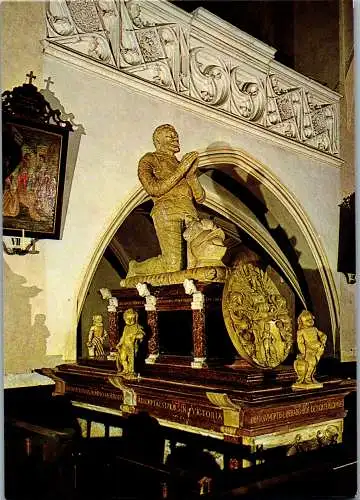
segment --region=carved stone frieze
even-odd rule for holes
[[[274,56],[267,46],[260,41],[253,47],[254,39],[208,13],[201,15],[182,12],[163,0],[129,0],[58,0],[48,2],[46,11],[47,39],[72,51],[171,91],[243,120],[251,122],[264,129],[332,155],[339,155],[339,96],[326,88],[275,62]]]
[[[331,154],[338,154],[337,129],[338,125],[336,119],[337,114],[335,104],[326,103],[316,97],[304,87],[296,87],[288,83],[281,81],[275,74],[271,74],[267,80],[267,101],[266,126],[272,130]]]
[[[230,75],[225,63],[215,54],[206,48],[198,47],[190,50],[190,66],[191,90],[191,96],[196,98],[209,105],[221,106],[228,102],[230,93]]]
[[[240,66],[236,66],[232,68],[230,76],[231,80],[231,112],[236,115],[238,115],[242,118],[251,121],[258,122],[259,124],[263,124],[262,118],[266,108],[266,93],[262,80],[255,75],[249,73]]]

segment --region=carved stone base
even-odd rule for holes
[[[155,364],[159,356],[159,354],[151,354],[145,359],[145,363],[148,364]]]
[[[323,387],[323,384],[319,382],[305,383],[297,383],[297,382],[292,385],[292,389],[295,390],[309,390],[321,388]]]
[[[286,455],[290,456],[324,447],[329,445],[338,444],[342,442],[344,422],[342,418],[338,418],[311,424],[299,426],[288,431],[284,432],[274,432],[253,437],[247,437],[243,439],[243,444],[250,447],[250,451],[254,453],[261,448],[261,450],[267,450],[273,448],[282,447],[286,447]],[[243,460],[242,467],[247,467],[252,464],[246,460]]]
[[[191,363],[191,367],[197,369],[206,368],[207,366],[206,362],[206,358],[194,357],[194,359]]]
[[[158,366],[146,365],[139,379],[127,380],[117,374],[115,369],[105,369],[105,360],[101,368],[75,364],[65,364],[53,369],[44,369],[43,373],[57,381],[62,380],[62,385],[57,384],[57,394],[60,390],[72,400],[92,404],[112,410],[121,408],[122,416],[132,413],[146,412],[153,417],[159,419],[163,425],[193,432],[197,429],[199,433],[220,438],[233,443],[244,444],[260,444],[265,446],[265,441],[276,445],[276,439],[284,445],[291,444],[292,439],[299,441],[297,434],[302,433],[301,429],[317,425],[315,437],[322,446],[335,440],[334,435],[341,438],[342,428],[340,424],[346,415],[344,404],[345,396],[356,389],[356,380],[324,379],[322,388],[311,391],[293,392],[290,383],[268,384],[264,382],[253,387],[244,385],[237,370],[231,370],[220,372],[206,368],[195,370],[190,367],[181,366],[175,377],[170,374],[161,376]],[[180,369],[186,375],[193,375],[188,381],[184,375],[181,380]],[[303,440],[313,439],[314,435],[306,434]],[[323,424],[332,428],[322,429]]]

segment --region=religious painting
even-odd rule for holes
[[[9,119],[3,122],[3,144],[4,148],[3,161],[3,231],[5,235],[17,235],[24,234],[28,237],[60,239],[60,235],[62,200],[64,184],[68,131],[48,124],[32,124],[23,120],[15,120]]]

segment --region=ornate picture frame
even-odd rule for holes
[[[9,149],[8,155],[2,160],[15,164],[17,154],[20,159],[13,172],[4,179],[3,200],[3,235],[19,235],[23,229],[28,237],[59,239],[60,235],[62,202],[64,186],[68,134],[67,130],[49,125],[34,125],[24,120],[7,120],[3,125],[3,134],[12,145]]]
[[[30,83],[3,93],[2,98],[3,107],[2,113],[3,163],[3,234],[13,236],[24,236],[39,239],[60,239],[62,208],[69,132],[73,129],[71,124],[60,119],[60,111],[52,109],[34,85]]]

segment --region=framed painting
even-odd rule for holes
[[[25,230],[25,236],[39,239],[44,238],[60,239],[61,219],[68,137],[68,129],[45,123],[35,123],[27,120],[3,117],[3,235],[21,235]]]

